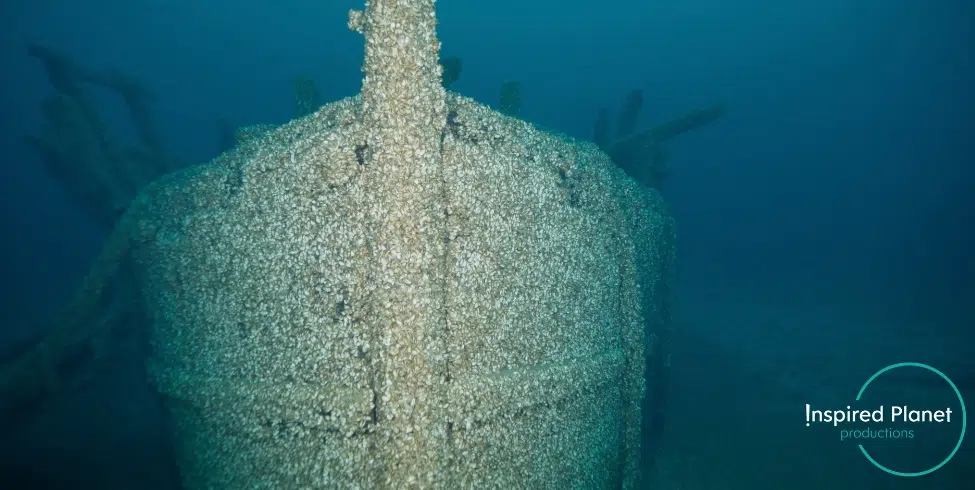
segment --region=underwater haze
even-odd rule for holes
[[[521,120],[589,142],[601,108],[616,112],[631,91],[643,91],[638,128],[647,128],[719,103],[726,111],[716,121],[665,142],[669,173],[658,186],[677,224],[677,265],[671,370],[664,427],[653,434],[652,489],[967,489],[975,479],[975,457],[970,435],[955,445],[963,414],[958,398],[975,400],[975,56],[975,2],[960,0],[623,0],[615,2],[498,0],[437,2],[441,55],[460,57],[463,71],[449,89],[498,109],[501,86],[509,80],[521,82]],[[40,0],[0,4],[0,57],[7,89],[0,92],[0,229],[4,238],[0,352],[42,330],[81,282],[110,231],[80,207],[26,139],[46,125],[43,103],[54,90],[42,63],[26,49],[31,42],[58,51],[86,68],[118,70],[141,82],[153,93],[152,114],[165,151],[184,166],[209,162],[222,151],[220,121],[236,127],[285,123],[294,117],[295,79],[313,79],[323,104],[357,94],[362,85],[363,39],[347,27],[348,10],[363,8],[364,1]],[[27,426],[0,430],[0,451],[11,471],[53,488],[178,488],[159,409],[143,379],[130,373],[111,372],[105,382],[28,419]],[[957,407],[952,424],[929,423],[914,441],[873,441],[879,460],[904,473],[921,472],[953,454],[941,468],[921,476],[901,477],[870,462],[841,427],[807,422],[805,408],[844,409],[872,374],[903,361],[931,366],[951,380],[958,391],[920,366],[885,387],[922,408]],[[125,104],[107,89],[92,92],[105,124],[120,140],[140,139]]]

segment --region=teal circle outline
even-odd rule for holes
[[[868,379],[861,388],[855,399],[859,401],[863,393],[871,382],[884,373],[893,369],[903,367],[916,367],[928,370],[938,375],[948,383],[955,393],[961,405],[962,417],[962,426],[960,435],[957,443],[951,452],[945,459],[935,466],[926,470],[918,472],[901,472],[887,468],[879,463],[870,456],[862,444],[858,444],[859,449],[867,459],[869,461],[878,468],[892,475],[904,477],[916,477],[925,475],[933,472],[942,467],[952,459],[960,448],[962,444],[966,431],[967,419],[966,407],[959,389],[945,374],[933,367],[922,363],[910,362],[901,362],[883,368]]]

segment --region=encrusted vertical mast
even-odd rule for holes
[[[368,271],[373,314],[366,320],[377,344],[370,354],[375,372],[374,386],[380,458],[385,467],[386,481],[421,487],[445,487],[448,439],[447,418],[443,415],[446,402],[445,284],[444,201],[440,140],[446,122],[445,93],[441,84],[434,0],[368,0],[364,12],[351,12],[350,27],[365,35],[364,81],[361,89],[366,142],[363,151],[368,206],[365,212],[372,237]]]
[[[377,137],[385,135],[409,140],[414,149],[420,149],[418,145],[429,145],[436,149],[439,135],[445,124],[445,94],[441,82],[441,69],[438,62],[440,43],[436,35],[435,0],[367,0],[365,11],[350,11],[349,27],[364,35],[366,43],[363,70],[365,75],[361,92],[366,120],[375,126],[370,127],[371,133]],[[406,149],[405,141],[397,141],[397,146]]]

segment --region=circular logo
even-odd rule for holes
[[[862,444],[858,445],[859,449],[867,459],[869,461],[878,468],[890,474],[903,477],[914,477],[926,475],[942,467],[953,458],[961,446],[966,430],[966,408],[961,393],[955,384],[942,372],[928,365],[914,362],[902,362],[885,367],[870,377],[861,388],[855,398],[858,402],[871,382],[883,374],[894,369],[906,367],[912,367],[925,369],[938,375],[950,386],[956,395],[960,404],[962,417],[962,425],[960,434],[956,444],[948,456],[938,464],[926,470],[917,472],[902,472],[891,469],[881,464],[871,457]]]

